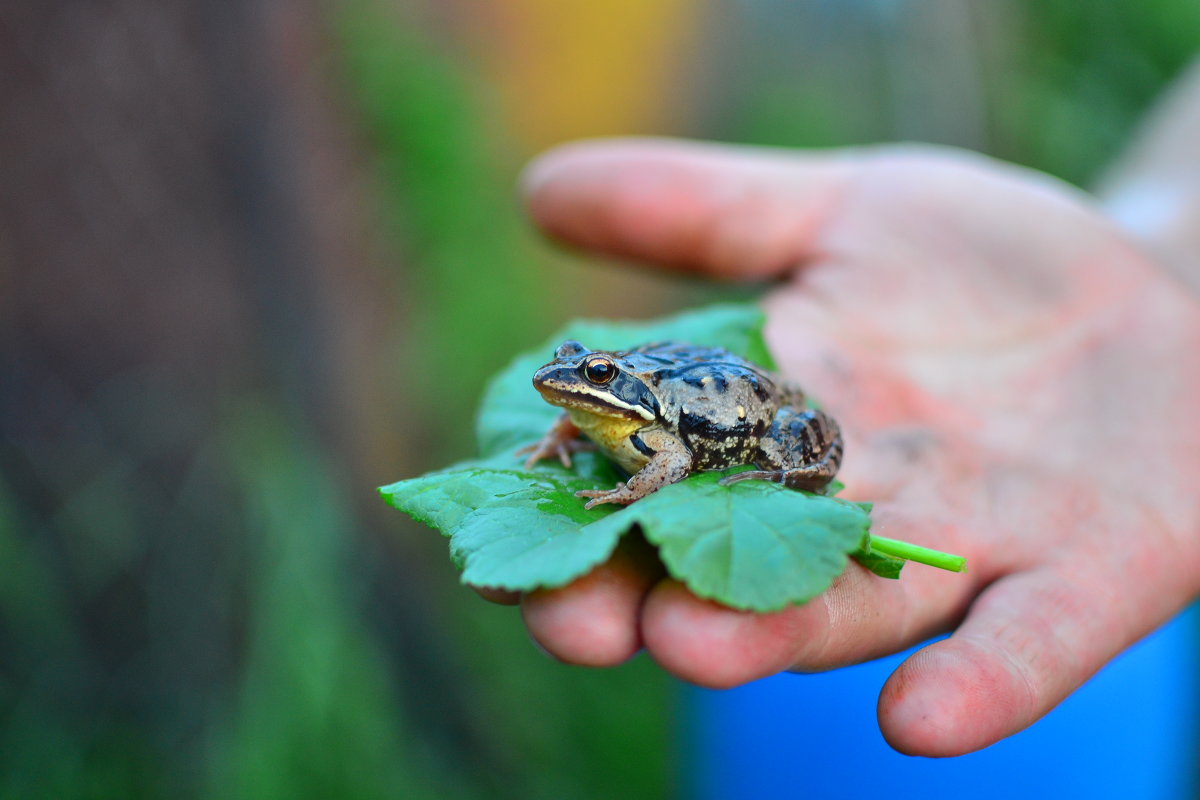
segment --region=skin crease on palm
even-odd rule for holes
[[[911,564],[898,582],[873,577],[854,562],[828,592],[807,604],[764,616],[734,611],[694,597],[663,573],[638,542],[625,543],[609,563],[569,586],[520,597],[525,624],[543,648],[566,663],[615,666],[643,647],[669,672],[703,686],[731,687],[784,670],[820,671],[892,653],[947,631],[954,635],[918,650],[886,682],[877,705],[881,730],[895,748],[910,755],[951,756],[983,748],[1034,723],[1123,649],[1167,620],[1200,593],[1200,305],[1094,209],[1088,196],[1046,176],[957,150],[906,147],[803,154],[662,140],[613,140],[570,144],[540,157],[525,174],[530,215],[550,237],[586,251],[722,280],[778,282],[765,296],[768,341],[782,368],[840,421],[848,441],[842,473],[847,496],[876,502],[874,532],[968,556],[970,571],[960,575]],[[494,601],[518,600],[483,590]]]

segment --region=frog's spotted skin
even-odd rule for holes
[[[627,504],[697,471],[752,464],[760,469],[725,478],[726,483],[753,477],[780,482],[792,488],[820,491],[832,480],[840,464],[844,445],[836,421],[820,410],[806,408],[802,392],[779,382],[769,373],[727,351],[670,342],[653,343],[622,352],[592,351],[573,340],[558,347],[554,360],[538,370],[532,381],[545,400],[567,411],[540,442],[527,448],[529,466],[544,457],[557,456],[569,465],[569,453],[580,448],[576,438],[581,433],[633,477],[612,490],[578,492],[591,499],[587,508],[602,503]]]

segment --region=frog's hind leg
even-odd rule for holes
[[[792,412],[796,409],[805,410],[807,403],[807,397],[803,390],[796,384],[789,382],[784,382],[779,385],[781,411],[785,407],[790,406]]]
[[[844,443],[837,423],[826,413],[818,409],[799,409],[784,407],[778,412],[770,430],[760,443],[758,466],[770,468],[738,473],[721,480],[724,485],[747,479],[767,480],[781,483],[789,488],[820,493],[833,480],[840,466],[844,450]]]

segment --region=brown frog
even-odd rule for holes
[[[695,472],[752,464],[759,469],[727,476],[722,484],[753,478],[779,482],[791,488],[820,492],[831,482],[840,465],[844,447],[838,424],[823,411],[806,407],[803,393],[753,364],[725,350],[671,342],[650,343],[625,352],[591,351],[577,341],[567,341],[556,350],[554,360],[537,371],[532,382],[547,402],[567,410],[541,441],[518,452],[530,454],[526,466],[553,455],[570,467],[570,453],[595,446],[633,477],[610,490],[579,491],[576,495],[590,498],[587,508],[604,503],[628,504]]]

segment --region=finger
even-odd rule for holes
[[[761,148],[712,145],[662,139],[621,139],[568,144],[539,157],[526,171],[523,184],[532,218],[549,234],[565,242],[602,253],[725,278],[762,279],[778,275],[811,255],[824,221],[835,207],[858,163],[844,155],[804,156]]]
[[[471,588],[484,599],[497,604],[510,606],[517,605],[520,601],[522,593],[495,587],[473,586]]]
[[[614,666],[633,656],[642,646],[638,622],[640,607],[651,586],[660,579],[662,572],[653,551],[639,537],[627,536],[612,558],[585,576],[562,588],[536,591],[525,596],[521,604],[524,621],[531,635],[549,654],[567,663],[589,666]]]
[[[981,749],[1021,730],[1041,718],[1118,653],[1174,614],[1188,600],[1187,588],[1175,585],[1161,567],[1147,574],[1160,576],[1158,580],[1126,580],[1142,571],[1132,561],[1114,569],[1058,564],[1012,575],[996,583],[980,596],[966,621],[951,638],[935,643],[913,655],[891,676],[880,697],[879,716],[884,737],[900,752],[928,756],[955,756]]]
[[[764,615],[738,611],[696,597],[678,583],[665,581],[652,591],[643,610],[642,632],[648,652],[666,669],[689,682],[718,689],[735,686],[787,669],[815,671],[863,661],[904,649],[950,627],[962,616],[973,592],[987,576],[949,573],[919,565],[908,565],[900,581],[881,579],[853,562],[829,590],[806,604]],[[913,527],[895,511],[880,507],[873,527],[880,534],[941,546],[953,536],[951,532],[931,533],[929,526]]]

